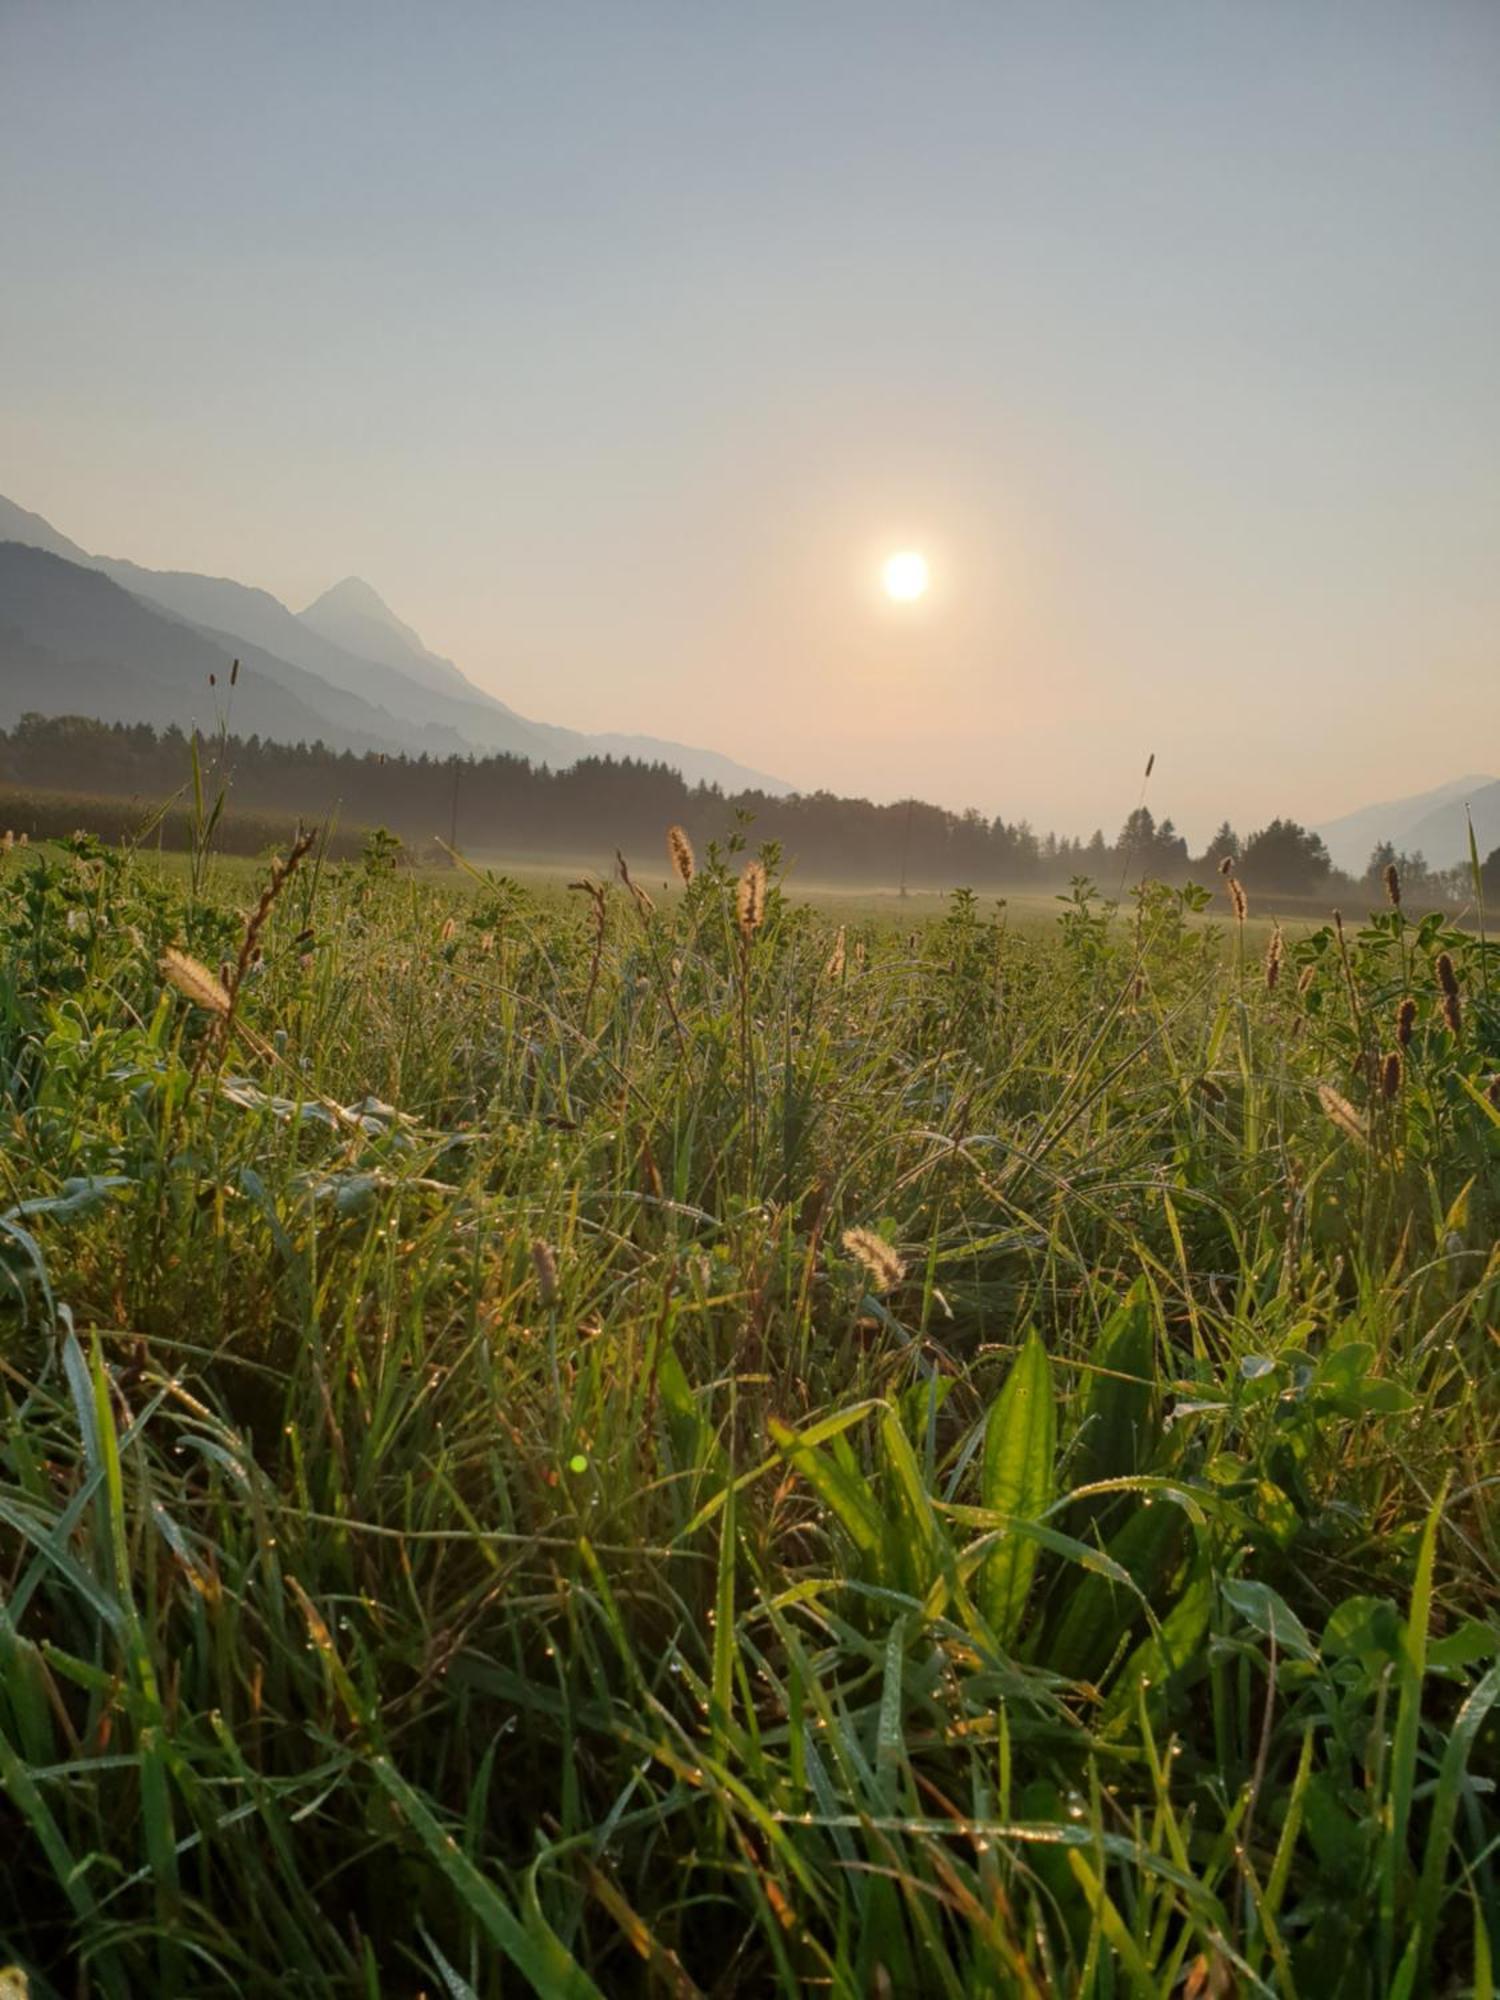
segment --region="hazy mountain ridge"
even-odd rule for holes
[[[331,587],[296,615],[301,624],[344,650],[384,665],[437,692],[478,701],[510,717],[515,712],[468,681],[453,661],[430,651],[412,628],[399,618],[367,582],[352,575]]]
[[[791,787],[716,752],[646,736],[583,732],[528,720],[467,680],[455,663],[434,654],[361,578],[345,578],[298,614],[263,589],[228,578],[147,569],[126,559],[91,555],[39,516],[0,495],[0,541],[28,547],[111,579],[131,600],[191,631],[218,656],[224,647],[246,667],[237,694],[236,725],[291,740],[320,736],[342,748],[399,748],[443,756],[471,751],[509,753],[539,763],[568,764],[590,755],[628,756],[670,764],[690,780],[785,794]],[[57,714],[66,688],[103,688],[117,705],[124,688],[99,677],[109,653],[73,661],[36,627],[26,633],[27,644],[57,657],[59,676],[26,675],[34,708]],[[286,690],[298,707],[268,721],[247,721],[244,699],[253,651],[255,669]],[[20,666],[8,673],[7,706],[13,708]],[[0,596],[0,630],[14,624]],[[149,720],[183,720],[159,714],[160,689]],[[150,674],[138,659],[131,672]],[[114,704],[105,719],[122,716]]]
[[[1481,859],[1500,843],[1500,779],[1474,773],[1419,794],[1368,806],[1317,827],[1336,865],[1356,874],[1362,873],[1376,844],[1387,841],[1399,851],[1423,856],[1434,867],[1452,866],[1468,857],[1467,807],[1472,813]]]
[[[149,721],[156,726],[213,731],[221,710],[231,708],[237,729],[292,741],[336,736],[342,748],[399,749],[401,732],[391,717],[329,689],[251,643],[198,630],[137,599],[108,576],[33,545],[4,541],[0,546],[0,719],[11,725],[26,711],[85,714],[109,721]],[[237,656],[242,668],[237,688],[228,687],[232,661]]]

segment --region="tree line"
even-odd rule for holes
[[[953,811],[912,799],[884,805],[822,791],[785,797],[689,784],[667,764],[593,756],[558,770],[511,755],[439,758],[332,750],[321,742],[286,744],[255,736],[192,740],[179,729],[29,714],[0,738],[0,782],[133,802],[145,813],[190,788],[195,755],[207,790],[224,789],[230,813],[333,819],[345,833],[384,826],[417,853],[432,851],[438,839],[469,853],[597,858],[620,848],[642,854],[659,850],[666,825],[681,824],[700,847],[751,822],[754,840],[776,840],[804,881],[946,889],[958,883],[987,886],[1060,886],[1082,874],[1111,892],[1148,876],[1169,881],[1205,880],[1227,859],[1251,888],[1304,897],[1362,886],[1336,871],[1319,836],[1294,822],[1279,818],[1241,839],[1226,822],[1198,857],[1172,825],[1141,806],[1109,840],[1100,829],[1088,841],[1036,831],[1027,821]],[[1412,889],[1435,900],[1463,891],[1457,880],[1381,846],[1373,852],[1362,883],[1377,891],[1386,862],[1395,861]]]

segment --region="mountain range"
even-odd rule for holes
[[[1369,806],[1316,828],[1337,866],[1360,875],[1377,843],[1388,842],[1399,852],[1423,856],[1433,867],[1448,867],[1468,860],[1470,816],[1481,860],[1500,847],[1500,780],[1485,775],[1469,775],[1424,793]]]
[[[715,752],[641,735],[581,732],[527,719],[470,681],[454,662],[431,651],[366,582],[348,576],[298,613],[263,590],[228,578],[148,569],[128,560],[91,554],[41,517],[0,496],[0,727],[11,726],[28,710],[214,731],[222,719],[237,732],[288,742],[321,740],[334,748],[445,756],[505,752],[560,769],[594,754],[666,764],[691,781],[784,796],[789,786]],[[1500,847],[1500,779],[1472,774],[1427,792],[1369,806],[1317,827],[1336,865],[1359,875],[1379,842],[1443,868],[1467,859],[1470,814],[1481,858]],[[231,661],[241,663],[234,689],[229,688]]]
[[[226,711],[235,730],[292,742],[320,739],[334,747],[434,755],[506,752],[560,768],[594,754],[668,764],[690,781],[784,795],[790,787],[713,751],[636,734],[586,733],[529,720],[471,683],[453,662],[432,652],[365,581],[347,577],[298,613],[264,590],[226,578],[145,568],[128,560],[91,554],[36,514],[0,496],[0,727],[30,710],[212,730]],[[227,685],[233,659],[241,661],[234,690]]]

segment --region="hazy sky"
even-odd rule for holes
[[[1155,749],[1151,802],[1199,838],[1225,813],[1244,827],[1284,810],[1309,819],[1500,765],[1500,5],[1414,0],[854,5],[839,0],[502,4],[0,0],[0,490],[96,551],[259,582],[297,606],[349,571],[363,575],[436,647],[525,714],[582,727],[632,727],[721,747],[806,787],[934,798],[1082,832],[1122,818]],[[875,587],[880,557],[903,545],[927,552],[935,585],[919,606],[893,607]]]

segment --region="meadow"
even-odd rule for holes
[[[1240,922],[1224,895],[1142,883],[1116,909],[1083,886],[1025,920],[959,890],[937,909],[829,908],[785,892],[777,852],[658,850],[627,880],[536,887],[484,869],[441,878],[295,848],[273,869],[217,859],[205,838],[177,868],[86,837],[0,859],[0,1396],[0,1951],[39,1995],[666,1996],[1399,1996],[1493,1994],[1499,1824],[1500,953],[1482,926],[1390,907],[1356,924]]]

